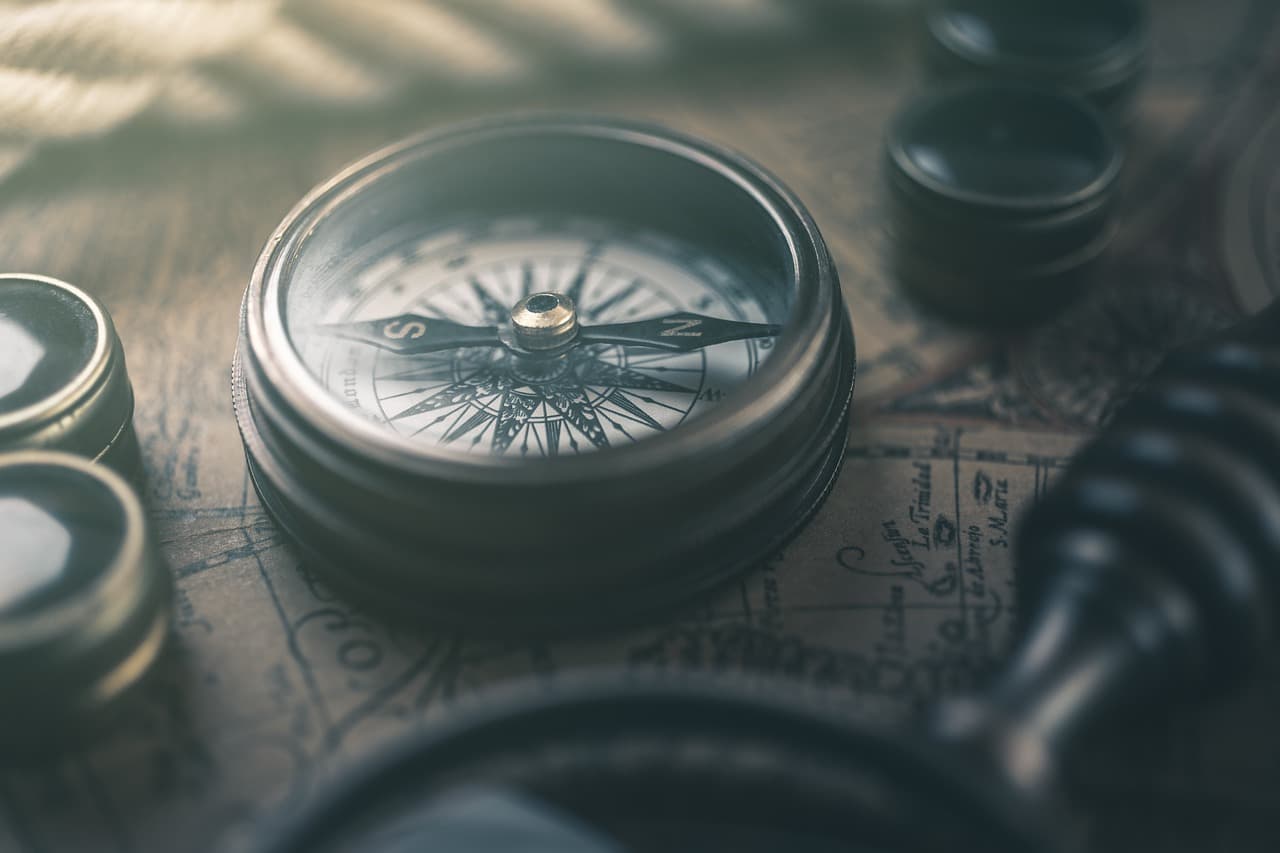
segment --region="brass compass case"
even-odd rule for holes
[[[853,337],[833,263],[812,219],[790,192],[756,165],[698,140],[647,125],[591,118],[551,116],[470,123],[411,139],[354,164],[307,196],[269,239],[246,290],[233,379],[234,403],[252,478],[265,505],[334,585],[365,600],[424,619],[519,630],[561,629],[609,623],[677,603],[770,556],[821,504],[843,458],[855,364]],[[554,337],[538,342],[529,311],[555,310]]]

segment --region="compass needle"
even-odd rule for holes
[[[623,344],[679,351],[690,351],[726,342],[776,336],[781,333],[781,325],[740,322],[682,312],[667,316],[633,322],[586,327],[581,330],[579,339],[585,342]]]
[[[462,325],[449,320],[408,313],[374,320],[319,326],[318,330],[323,334],[360,342],[392,352],[405,355],[422,354],[464,347],[500,346],[497,326],[479,327]]]

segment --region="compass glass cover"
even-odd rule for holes
[[[425,448],[454,453],[540,458],[582,454],[643,441],[710,412],[757,371],[773,349],[777,327],[787,316],[789,294],[747,263],[652,230],[598,218],[505,215],[448,225],[401,226],[345,257],[338,267],[293,287],[284,301],[285,327],[305,369],[346,409]],[[524,352],[496,340],[511,326],[513,309],[521,300],[544,292],[569,298],[581,330],[577,340],[552,356]],[[414,347],[442,329],[476,340],[464,346],[419,352]],[[713,326],[724,341],[705,346],[696,337]]]

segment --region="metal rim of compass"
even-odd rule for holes
[[[689,137],[644,124],[577,116],[527,116],[467,123],[410,139],[360,160],[312,192],[293,209],[267,243],[246,290],[233,377],[233,399],[254,485],[277,520],[345,591],[399,611],[497,628],[599,623],[671,605],[765,559],[792,535],[823,499],[841,463],[854,375],[854,339],[834,266],[811,216],[777,180],[747,160]],[[714,412],[653,439],[588,455],[543,461],[423,453],[406,439],[349,415],[308,376],[280,317],[280,303],[311,237],[324,224],[368,205],[389,182],[416,180],[456,158],[533,139],[666,168],[729,192],[744,205],[730,217],[756,230],[736,237],[770,244],[792,290],[790,314],[768,360]],[[677,206],[705,188],[672,183],[668,174],[645,176],[663,184]],[[554,608],[529,608],[531,597]]]

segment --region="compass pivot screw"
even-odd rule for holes
[[[577,334],[579,326],[576,309],[572,300],[568,296],[553,292],[538,292],[521,299],[511,311],[511,320],[516,342],[524,349],[542,351],[558,349],[573,340]]]

